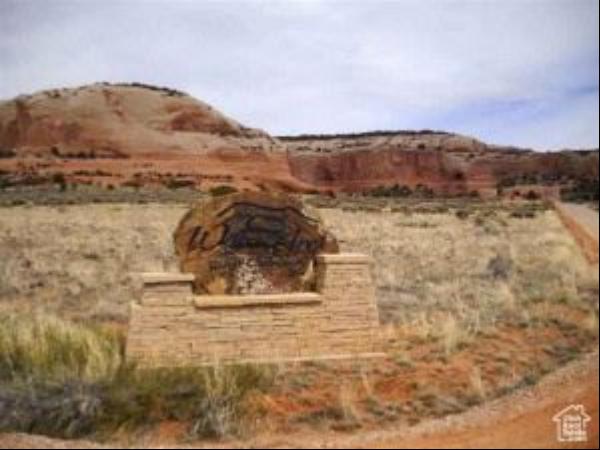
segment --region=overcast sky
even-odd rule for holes
[[[207,102],[246,125],[262,128],[273,134],[343,132],[383,129],[439,129],[470,134],[492,143],[528,146],[540,149],[599,146],[599,0],[537,0],[259,1],[106,1],[0,0],[0,99],[54,87],[74,86],[100,81],[137,81],[177,88]]]

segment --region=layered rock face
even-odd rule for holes
[[[437,131],[406,131],[274,138],[262,131],[246,127],[220,113],[210,106],[183,93],[170,89],[137,84],[111,84],[102,83],[78,88],[47,91],[0,103],[0,185],[4,185],[3,176],[12,185],[36,180],[48,182],[59,173],[68,183],[110,186],[187,186],[206,191],[216,186],[230,185],[242,190],[301,192],[362,192],[391,187],[422,188],[439,195],[494,195],[505,186],[541,184],[559,186],[582,184],[585,191],[598,184],[598,152],[578,152],[540,153],[526,150],[491,146],[471,137]]]
[[[293,175],[303,181],[334,191],[359,192],[371,190],[375,188],[400,185],[413,189],[422,186],[439,193],[450,195],[463,195],[488,189],[495,188],[496,181],[487,167],[473,167],[468,160],[486,152],[487,146],[475,139],[442,132],[422,131],[389,133],[380,132],[349,135],[282,138],[291,150],[290,165]]]
[[[538,152],[506,149],[491,147],[488,153],[475,160],[473,164],[487,166],[499,181],[512,181],[516,179],[523,178],[547,184],[560,183],[580,180],[597,181],[599,176],[599,150],[591,151],[568,150],[557,152]]]
[[[336,241],[324,228],[316,213],[303,206],[301,202],[289,196],[260,193],[241,193],[216,198],[199,203],[181,221],[174,235],[176,251],[180,261],[181,270],[195,275],[195,292],[199,294],[265,294],[303,291],[309,283],[311,265],[318,253],[337,253],[339,249]]]
[[[419,131],[378,131],[361,133],[334,135],[316,135],[282,136],[278,138],[285,143],[293,153],[304,153],[317,154],[346,152],[364,150],[396,150],[400,151],[423,150],[441,150],[452,153],[459,153],[478,154],[487,150],[488,146],[482,142],[470,137],[441,131],[423,130]]]
[[[411,188],[426,187],[437,193],[443,193],[451,195],[462,195],[482,189],[495,188],[495,180],[487,168],[481,167],[476,170],[449,155],[438,151],[418,150],[399,151],[395,150],[361,150],[325,155],[301,155],[290,158],[291,173],[303,182],[333,191],[356,192],[364,192],[380,187],[389,187],[400,185]]]
[[[362,192],[382,187],[405,186],[413,189],[422,185],[441,195],[460,195],[476,193],[485,196],[495,196],[501,187],[523,184],[537,184],[566,186],[583,181],[598,184],[598,151],[587,151],[537,152],[521,149],[490,146],[472,138],[448,133],[431,131],[411,132],[380,132],[346,135],[286,137],[279,138],[289,147],[291,173],[300,180],[330,191]]]

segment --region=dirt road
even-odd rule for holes
[[[599,239],[599,217],[598,213],[589,207],[575,204],[556,203],[555,208],[564,225],[570,232],[579,245],[589,262],[589,263],[596,267],[600,261],[600,256],[598,247]]]
[[[460,415],[427,422],[411,428],[360,433],[351,436],[329,435],[318,435],[265,439],[250,443],[252,447],[307,448],[503,448],[598,448],[598,406],[599,386],[598,353],[585,358],[546,377],[534,388],[523,390]],[[555,414],[573,404],[582,404],[592,419],[587,429],[588,441],[572,444],[558,443],[556,426],[552,420]]]
[[[587,229],[590,234],[595,237],[598,242],[600,231],[600,216],[596,211],[585,205],[582,205],[570,203],[561,203],[561,207],[583,226]]]
[[[484,410],[466,415],[459,420],[464,422],[461,426],[450,422],[439,430],[417,436],[404,438],[399,436],[377,439],[367,446],[375,448],[598,448],[599,443],[598,438],[598,372],[597,368],[577,374],[571,374],[569,383],[559,380],[541,385],[538,389],[489,406]],[[561,444],[557,439],[557,429],[551,418],[558,412],[572,404],[582,404],[592,419],[588,431],[588,441],[576,444]]]

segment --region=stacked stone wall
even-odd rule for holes
[[[340,254],[318,256],[315,264],[316,276],[316,292],[291,293],[278,295],[196,296],[192,294],[193,276],[185,274],[143,274],[144,291],[141,299],[132,305],[126,357],[146,366],[203,365],[218,362],[258,362],[381,357],[379,342],[379,319],[371,273],[371,260],[364,255]]]

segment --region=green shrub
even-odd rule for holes
[[[522,219],[534,219],[537,215],[537,209],[526,206],[522,206],[522,207],[517,208],[510,213],[511,218]]]
[[[435,195],[433,189],[427,186],[420,184],[415,188],[415,193],[418,197],[423,198],[433,198]]]
[[[592,179],[588,180],[579,180],[572,186],[568,188],[564,188],[561,193],[562,200],[572,202],[584,202],[593,201],[598,202],[600,199],[600,184],[598,179]]]
[[[132,367],[124,367],[120,373],[104,387],[106,397],[105,401],[104,414],[99,418],[100,428],[114,430],[126,427],[133,428],[166,420],[184,421],[190,424],[190,435],[194,437],[221,437],[237,434],[244,420],[244,400],[250,392],[267,388],[273,381],[274,372],[270,368],[245,365],[228,365],[224,366],[218,365],[208,367],[196,368],[169,368],[145,370],[139,370]]]
[[[509,280],[513,271],[514,266],[514,262],[509,255],[497,255],[488,262],[487,271],[489,275],[493,278],[497,280]]]
[[[384,186],[380,186],[366,193],[368,196],[377,197],[402,198],[410,197],[414,192],[407,186],[400,186],[399,184],[389,187]]]
[[[9,385],[0,384],[0,432],[19,432],[30,433],[62,438],[74,438],[93,435],[97,433],[97,418],[102,408],[101,395],[95,386],[73,382],[57,385],[53,384]]]
[[[233,194],[238,192],[238,190],[234,187],[227,185],[222,185],[211,188],[209,191],[210,195],[214,197],[223,196]]]
[[[0,170],[0,189],[3,189],[7,187],[12,187],[13,183],[8,172],[7,172]]]
[[[59,185],[61,191],[65,191],[67,188],[67,183],[64,174],[60,173],[55,173],[52,177],[52,182]]]
[[[195,182],[193,180],[185,179],[170,178],[166,181],[165,186],[169,189],[192,188],[196,187],[195,186]]]
[[[468,209],[460,209],[455,212],[456,217],[461,220],[465,220],[469,218],[473,213],[474,212]]]

